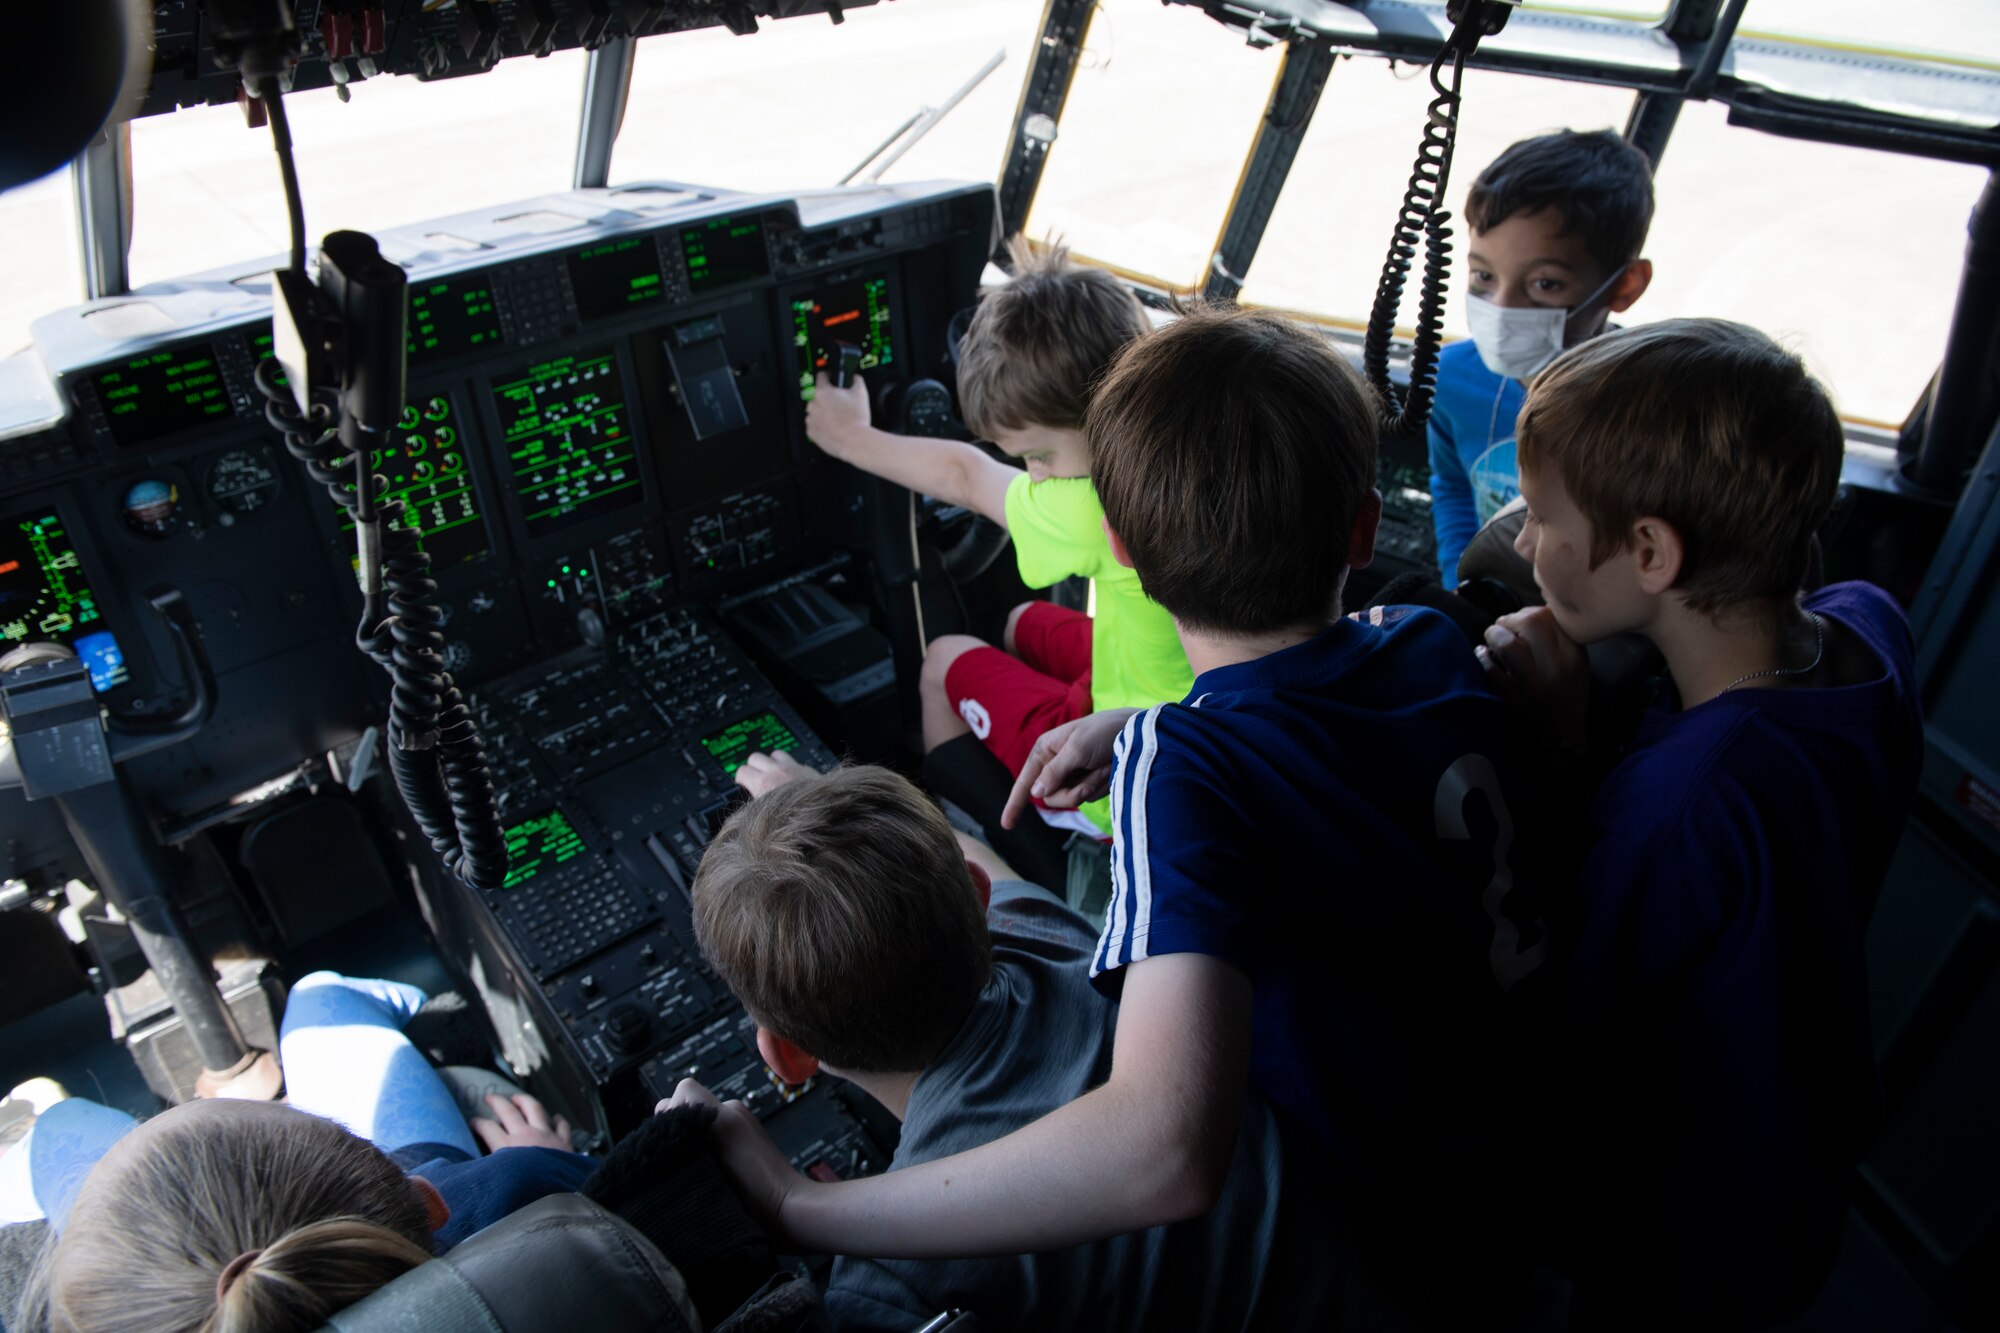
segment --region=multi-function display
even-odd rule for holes
[[[528,536],[532,540],[584,520],[638,504],[643,498],[622,377],[613,354],[607,347],[535,364],[494,384],[491,394],[500,420],[506,466]]]
[[[586,322],[612,315],[662,299],[664,290],[657,247],[652,235],[607,241],[569,255],[567,266],[579,316]]]
[[[894,364],[895,356],[887,277],[872,276],[795,298],[791,303],[797,379],[802,400],[812,400],[816,373],[831,370],[837,362],[836,346],[845,342],[859,350],[858,370],[865,371]]]
[[[761,216],[725,217],[690,226],[681,233],[682,248],[688,274],[690,292],[696,295],[765,276],[769,273],[769,258],[764,239]]]
[[[129,673],[115,637],[104,628],[98,603],[61,516],[51,508],[25,512],[0,523],[0,649],[9,650],[23,643],[49,641],[69,645],[87,666],[93,687],[102,693],[128,682]]]
[[[121,447],[135,446],[234,414],[231,399],[211,343],[201,342],[154,352],[100,372],[90,377],[114,442]]]
[[[440,359],[501,346],[504,338],[491,285],[480,277],[411,282],[408,291],[408,365],[418,367]]]

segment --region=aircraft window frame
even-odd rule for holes
[[[1927,6],[1907,6],[1895,13],[1894,27],[1906,30],[1911,24],[1922,25],[1917,41],[1899,37],[1894,30],[1874,31],[1850,30],[1845,22],[1848,10],[1829,11],[1820,0],[1748,0],[1736,33],[1741,38],[1882,56],[1906,58],[2000,72],[2000,21],[1990,21],[1984,26],[1937,18],[1938,0]],[[1969,20],[1972,8],[1986,0],[1942,0],[1945,8],[1963,7]],[[1857,6],[1852,13],[1869,13]],[[1883,11],[1878,7],[1871,12],[1879,16]],[[1980,49],[1967,49],[1968,41]]]
[[[474,208],[568,191],[587,53],[572,50],[537,60],[506,60],[479,77],[427,83],[404,76],[383,76],[350,83],[351,101],[342,104],[331,87],[287,94],[310,243],[342,227],[373,231],[425,216],[442,217]],[[127,269],[132,288],[284,253],[288,236],[282,192],[267,129],[250,129],[236,105],[191,107],[131,121],[131,232]],[[480,169],[444,184],[438,163],[477,160]],[[411,115],[413,100],[422,99],[423,117]],[[549,108],[568,104],[570,113],[552,116]]]
[[[1143,0],[1098,0],[1054,142],[1050,143],[1036,189],[1025,210],[1022,231],[1037,241],[1058,240],[1070,245],[1075,255],[1147,287],[1183,291],[1202,284],[1243,187],[1244,167],[1255,145],[1258,128],[1284,70],[1280,52],[1245,43],[1195,9]],[[1215,71],[1207,67],[1200,106],[1174,107],[1167,79],[1146,106],[1156,115],[1188,114],[1220,127],[1216,134],[1241,137],[1233,158],[1224,152],[1200,190],[1179,192],[1181,215],[1216,204],[1212,228],[1167,222],[1158,211],[1147,210],[1151,240],[1132,248],[1127,225],[1082,215],[1077,202],[1049,203],[1050,181],[1065,190],[1068,163],[1103,164],[1106,152],[1101,144],[1078,147],[1074,117],[1081,102],[1086,110],[1099,98],[1090,81],[1115,78],[1127,69],[1159,70],[1158,61],[1137,58],[1134,48],[1147,39],[1158,44],[1204,44],[1203,58],[1243,61],[1227,96],[1243,105],[1219,110]],[[1135,131],[1168,147],[1162,163],[1187,175],[1186,158],[1174,156],[1175,135],[1160,131],[1156,118],[1137,125],[1129,87],[1107,101],[1120,124],[1087,132],[1108,141]],[[1181,254],[1172,248],[1181,238],[1167,234],[1169,226],[1204,237],[1198,253]],[[1104,193],[1100,166],[1077,182],[1077,200]],[[1102,236],[1128,233],[1121,248],[1099,243]]]
[[[630,93],[608,163],[611,188],[658,180],[684,181],[756,193],[830,187],[906,119],[926,108],[939,107],[998,49],[1007,57],[926,135],[881,174],[883,182],[995,178],[1009,148],[1014,109],[1037,45],[1039,9],[1016,0],[954,0],[951,5],[917,9],[880,4],[847,10],[840,25],[773,22],[747,42],[718,27],[676,34],[672,42],[641,40],[634,51]],[[739,114],[777,98],[797,98],[806,128],[777,146],[747,139],[733,128]],[[877,71],[890,61],[913,67],[912,76],[854,78],[855,71]],[[815,107],[808,89],[838,87],[838,95]]]
[[[1364,329],[1395,217],[1394,206],[1407,181],[1430,88],[1422,69],[1395,71],[1384,62],[1355,62],[1338,67],[1329,79],[1293,167],[1268,216],[1260,246],[1242,276],[1239,302],[1299,314],[1334,327]],[[1447,189],[1454,248],[1445,329],[1448,338],[1465,335],[1465,256],[1469,242],[1463,202],[1468,188],[1484,164],[1517,139],[1563,127],[1620,129],[1631,99],[1627,90],[1467,69],[1458,149]],[[1371,174],[1353,194],[1371,202],[1357,206],[1333,191],[1327,207],[1313,209],[1304,235],[1293,239],[1286,224],[1300,204],[1299,186],[1312,180],[1316,167],[1341,165],[1342,152],[1315,134],[1379,104],[1382,82],[1392,80],[1408,101],[1385,119],[1384,133],[1393,145],[1379,178]],[[1322,282],[1273,283],[1273,269],[1300,270],[1321,247],[1348,255],[1353,272],[1346,275],[1337,308],[1311,299],[1326,288]],[[1575,97],[1579,106],[1601,102],[1604,115],[1560,116],[1560,100]],[[1415,282],[1406,293],[1398,336],[1410,337],[1416,309]],[[1503,118],[1495,114],[1501,95],[1510,93]],[[1532,82],[1534,95],[1521,98],[1517,91]]]
[[[1699,46],[1680,41],[1663,64],[1659,42],[1634,42],[1630,17],[1580,5],[1533,6],[1543,23],[1518,24],[1511,42],[1491,39],[1468,65],[1468,79],[1482,72],[1613,87],[1632,97],[1622,130],[1661,163],[1686,105],[1713,106],[1736,127],[1783,139],[1888,153],[1900,161],[1993,164],[2000,152],[1981,116],[2000,96],[2000,81],[1958,71],[1989,68],[1975,60],[1949,67],[1905,53],[1857,50],[1850,59],[1838,43],[1730,34],[1716,83],[1687,92],[1706,75]],[[1187,283],[1081,243],[1076,252],[1142,287],[1231,298],[1239,294],[1291,178],[1297,150],[1311,130],[1320,91],[1284,126],[1278,99],[1289,95],[1282,65],[1257,133],[1254,128],[1236,191],[1219,229],[1208,272]],[[1036,154],[1056,161],[1074,71],[1088,69],[1090,2],[1049,0],[1043,49],[1024,92],[1016,139],[1000,181],[1003,218],[1028,217],[1032,237],[1046,177]],[[1254,16],[1236,10],[1210,16],[1257,46],[1292,42],[1292,53],[1314,44],[1338,57],[1369,56],[1422,69],[1446,30],[1442,0],[1411,0],[1387,16],[1274,4]],[[1873,426],[1900,419],[1909,405],[1871,393],[1851,396],[1844,408],[1851,418]],[[1368,301],[1336,314],[1280,300],[1269,304],[1333,326],[1360,327]],[[1857,60],[1881,74],[1863,101],[1829,78]],[[1592,70],[1579,54],[1592,32],[1617,46],[1617,59]],[[1958,285],[1933,293],[1938,308],[1936,347],[1942,354]],[[1482,163],[1461,159],[1454,174],[1454,204]],[[1167,8],[1208,9],[1197,0],[1167,0]],[[1678,4],[1650,29],[1667,29],[1684,6]],[[1935,247],[1956,259],[1963,238]],[[1720,15],[1720,0],[1691,2]],[[1031,128],[1036,117],[1057,122],[1037,132]],[[1927,374],[1910,386],[1914,396],[1922,393]],[[1413,296],[1400,316],[1414,317]]]

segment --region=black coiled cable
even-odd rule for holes
[[[1434,396],[1451,247],[1450,213],[1439,206],[1447,186],[1455,142],[1465,50],[1455,35],[1432,62],[1429,75],[1436,96],[1429,105],[1424,136],[1407,188],[1379,283],[1363,348],[1363,367],[1382,404],[1384,434],[1391,436],[1415,435],[1425,429]],[[1389,377],[1389,354],[1397,317],[1420,236],[1425,249],[1407,390],[1399,389]],[[1448,58],[1452,68],[1449,88],[1440,75]]]
[[[450,873],[478,888],[499,889],[507,871],[507,852],[482,739],[463,695],[443,665],[442,613],[432,600],[437,587],[418,533],[404,524],[405,502],[393,498],[375,507],[382,527],[382,594],[365,600],[355,644],[391,676],[388,760],[398,789],[417,824]],[[283,369],[274,358],[259,364],[255,383],[265,398],[265,416],[312,478],[360,524],[366,506],[352,479],[361,475],[333,428],[333,410],[325,403],[314,403],[310,417],[300,412],[288,388],[277,381]],[[379,491],[382,479],[369,477],[370,492]]]

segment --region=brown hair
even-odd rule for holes
[[[36,1274],[28,1297],[29,1326],[73,1333],[281,1333],[319,1328],[327,1318],[432,1257],[428,1209],[416,1186],[379,1150],[330,1121],[286,1108],[260,1107],[249,1113],[205,1116],[201,1123],[160,1127],[148,1143],[97,1167]],[[255,1253],[232,1277],[218,1301],[218,1280],[238,1256]]]
[[[760,1024],[835,1068],[859,1072],[911,1072],[925,1067],[955,1034],[991,972],[991,943],[960,845],[939,810],[908,780],[884,768],[851,766],[820,777],[794,779],[746,804],[724,826],[705,853],[692,890],[694,924],[702,952]]]
[[[1093,453],[1092,477],[1107,520],[1127,548],[1146,593],[1189,628],[1236,633],[1265,632],[1334,616],[1346,573],[1351,529],[1375,482],[1378,421],[1374,400],[1361,380],[1324,338],[1276,315],[1199,306],[1127,350],[1098,389],[1085,428]]]
[[[1812,537],[1834,503],[1844,454],[1843,431],[1827,392],[1795,356],[1755,328],[1719,319],[1676,319],[1611,333],[1563,353],[1534,380],[1517,424],[1517,462],[1522,469],[1549,470],[1592,525],[1592,568],[1630,545],[1634,523],[1649,515],[1671,522],[1684,543],[1684,562],[1675,588],[1691,609],[1711,615],[1736,604],[1796,596],[1806,571]]]
[[[964,422],[976,433],[990,439],[996,430],[1013,430],[1035,425],[1063,429],[1080,429],[1092,387],[1123,347],[1149,328],[1146,313],[1134,294],[1109,272],[1071,263],[1068,250],[1059,244],[1037,249],[1017,235],[1007,248],[1014,270],[1007,284],[983,294],[959,351],[957,383]]]

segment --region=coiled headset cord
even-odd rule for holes
[[[1380,277],[1363,348],[1363,368],[1381,403],[1384,434],[1393,437],[1419,434],[1426,426],[1434,397],[1451,247],[1450,213],[1439,206],[1447,186],[1455,142],[1467,43],[1456,30],[1430,66],[1430,80],[1436,95],[1428,107],[1425,130]],[[1389,354],[1398,314],[1420,237],[1425,249],[1407,390],[1397,387],[1389,377]],[[1451,66],[1449,87],[1442,78],[1447,59]]]
[[[355,639],[357,646],[388,673],[391,683],[387,753],[390,770],[408,810],[449,873],[476,888],[499,889],[504,883],[509,858],[483,742],[468,705],[443,663],[442,612],[433,601],[437,586],[418,531],[404,523],[406,504],[400,499],[375,502],[383,482],[339,443],[336,408],[321,400],[302,413],[288,386],[278,383],[283,369],[273,357],[258,365],[254,381],[265,400],[265,417],[314,480],[361,525],[379,524],[382,566],[381,592],[366,595]],[[303,220],[286,116],[278,89],[269,86],[264,94],[283,175],[292,234],[292,267],[304,273]]]

